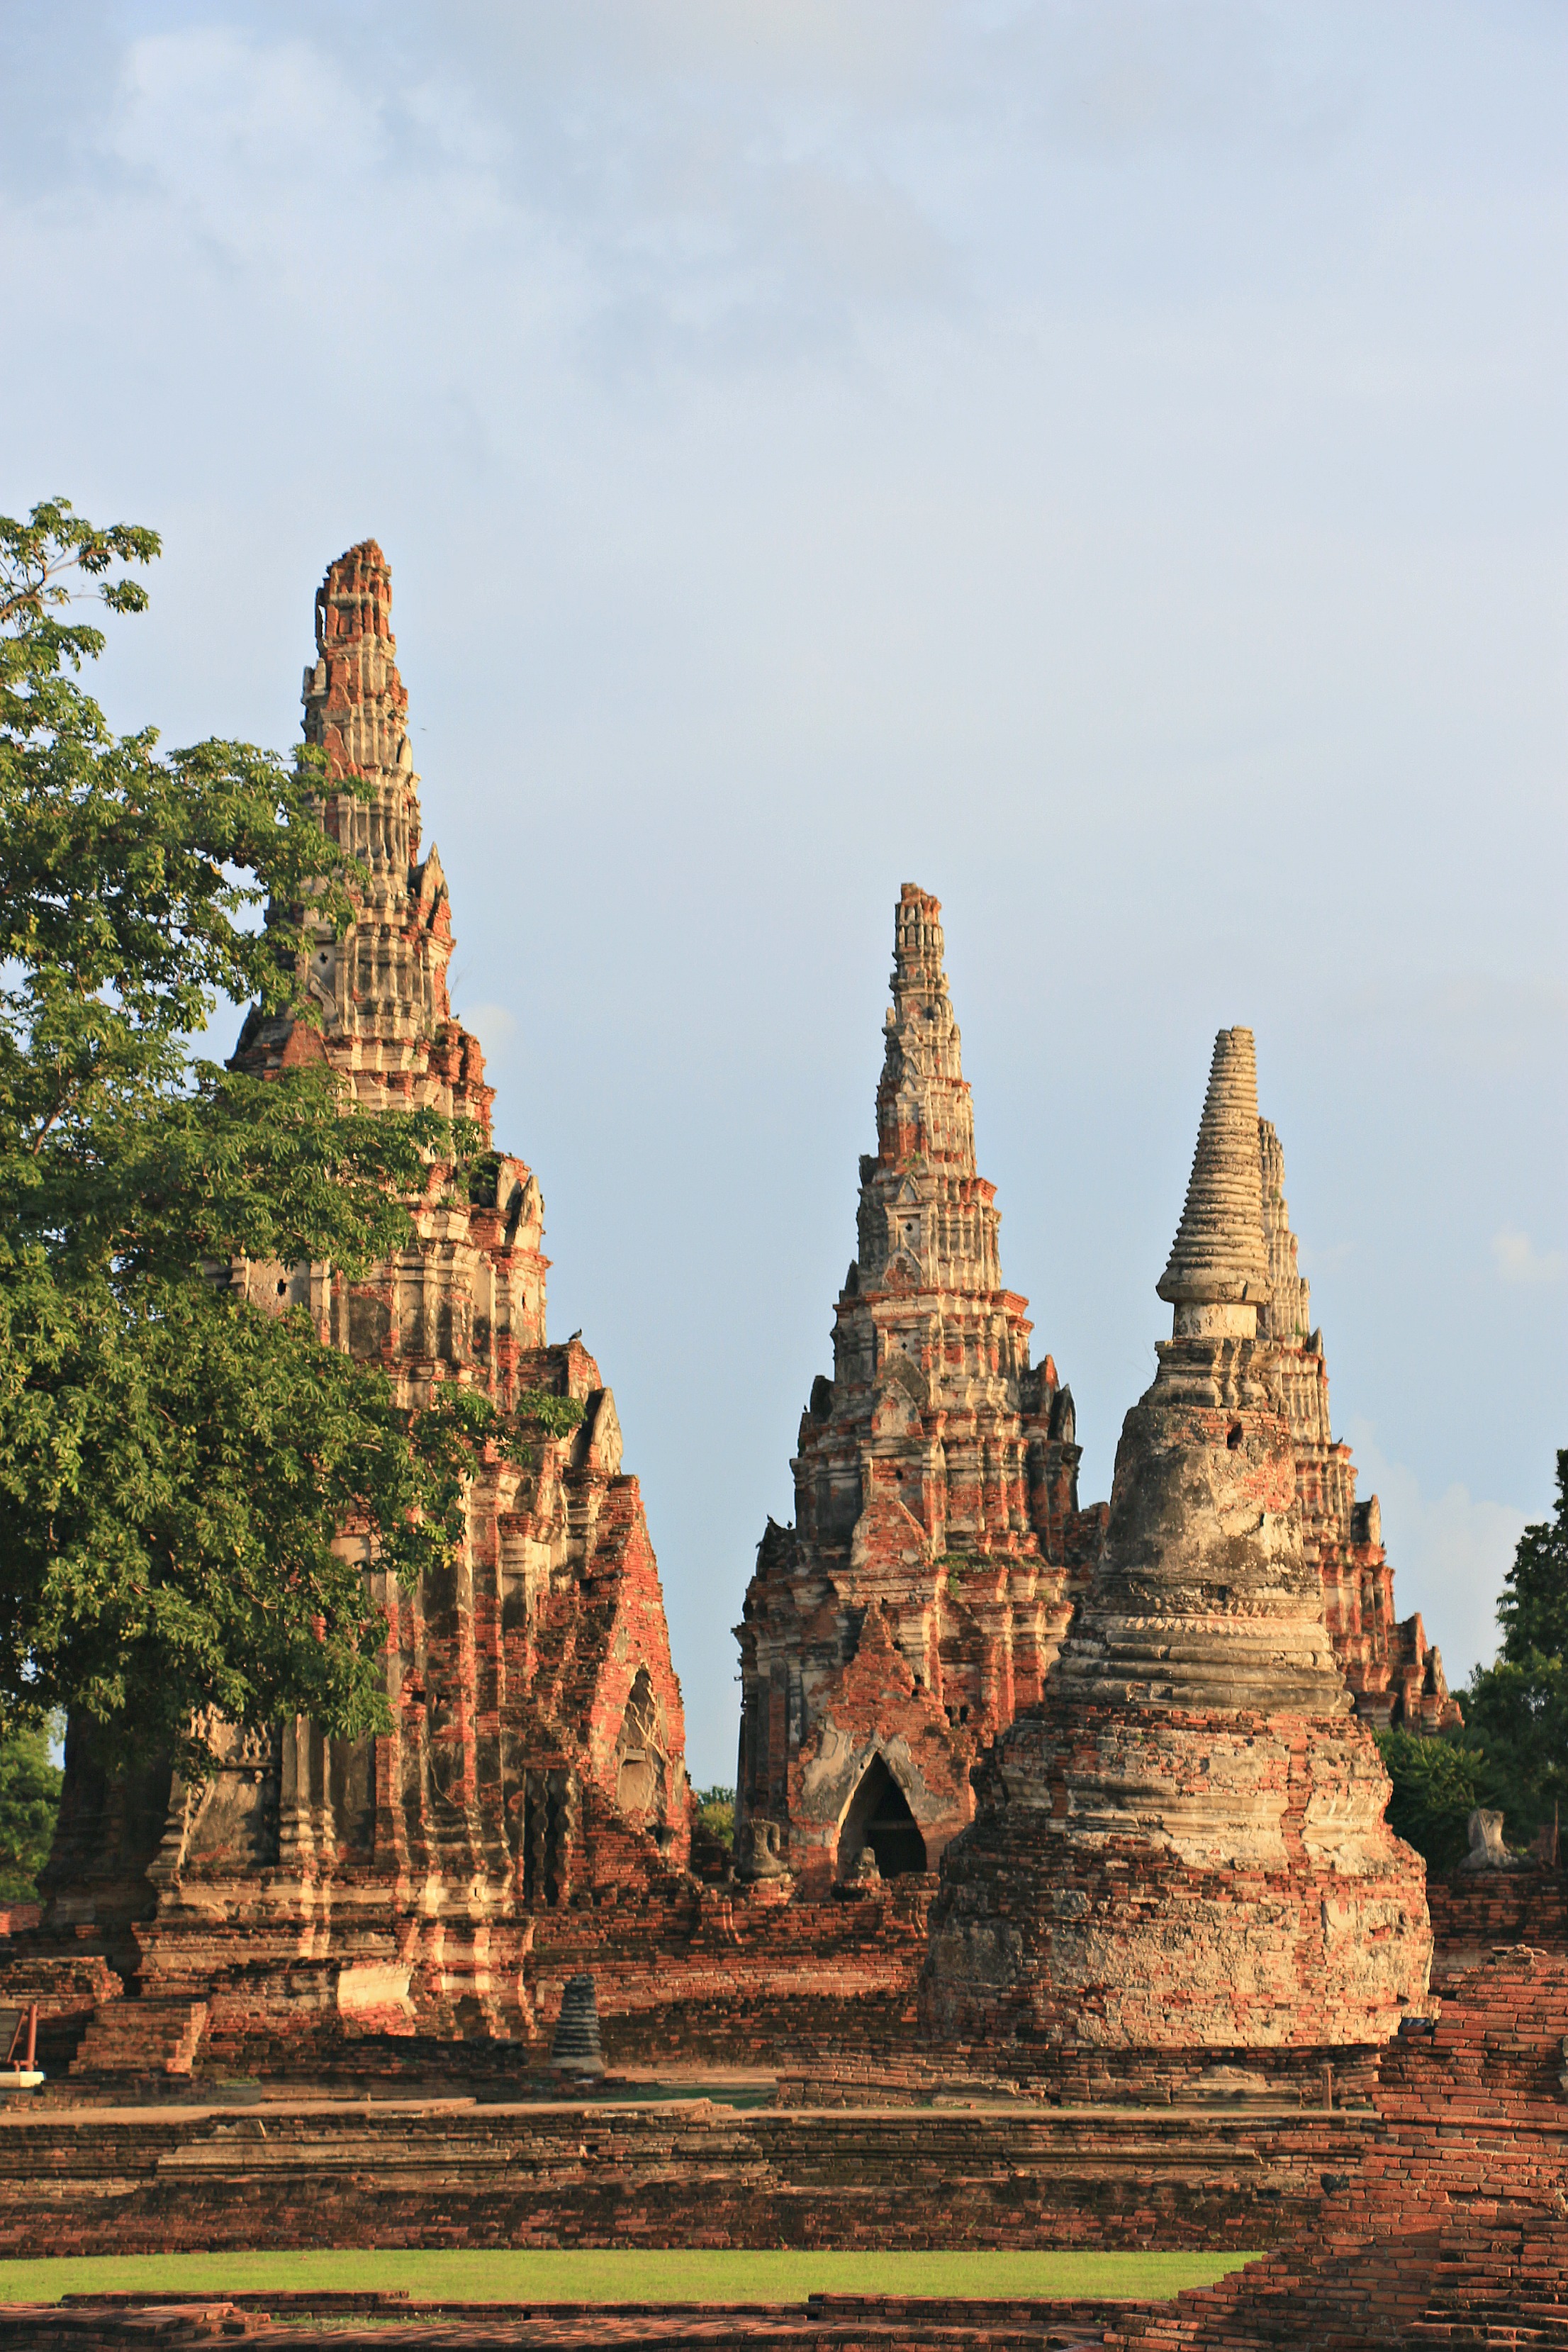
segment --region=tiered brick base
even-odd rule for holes
[[[759,2108],[716,2099],[637,2105],[515,2103],[268,2100],[261,2107],[32,2105],[0,2117],[0,2242],[9,2253],[132,2251],[177,2246],[586,2244],[1250,2246],[1274,2242],[1279,2251],[1225,2284],[1158,2311],[1100,2315],[1100,2339],[1146,2352],[1493,2344],[1568,2346],[1568,1880],[1536,1871],[1434,1885],[1436,2031],[1414,2028],[1383,2053],[1374,2106],[1062,2107],[984,2097],[984,2084],[947,2075],[912,2044],[885,2061],[884,2105],[870,2106],[872,2063],[843,2042],[781,2087],[792,2105]],[[991,2342],[982,2317],[929,2324],[911,2311],[884,2319],[868,2312],[854,2342]],[[805,2319],[763,2316],[752,2337],[818,2341]],[[447,2046],[494,2065],[496,2044]],[[491,2340],[567,2344],[570,2336],[522,2333]],[[725,2326],[703,2319],[704,2341],[725,2341]],[[660,2324],[642,2340],[687,2341]]]
[[[1146,2352],[1225,2346],[1226,2352],[1352,2352],[1352,2347],[1568,2346],[1568,2093],[1563,2085],[1568,2023],[1568,1902],[1562,1875],[1530,1873],[1435,1887],[1432,1910],[1450,1948],[1463,1953],[1502,1924],[1527,1930],[1531,1941],[1500,1944],[1481,1964],[1453,1969],[1438,1964],[1441,2017],[1432,2037],[1403,2041],[1386,2056],[1378,2100],[1381,2125],[1353,2171],[1327,2179],[1321,2217],[1301,2239],[1211,2291],[1183,2296],[1169,2313],[1140,2319],[1115,2340]]]
[[[10,2255],[264,2247],[793,2246],[829,2248],[1256,2247],[1311,2219],[1324,2172],[1354,2168],[1371,2117],[1362,2113],[1054,2110],[1037,2107],[747,2108],[710,2098],[644,2104],[498,2105],[466,2099],[266,2103],[264,2106],[40,2109],[0,2116],[0,2250]]]
[[[951,2347],[961,2352],[1027,2352],[1102,2345],[1107,2327],[1134,2307],[1079,2300],[986,2302],[943,2298],[814,2296],[805,2305],[658,2306],[558,2305],[475,2307],[462,2315],[392,2297],[268,2295],[224,2301],[193,2298],[161,2305],[149,2297],[67,2310],[36,2305],[0,2315],[0,2345],[31,2352],[121,2352],[156,2341],[215,2345],[242,2339],[260,2352],[388,2352],[388,2321],[402,2323],[389,2341],[401,2352],[501,2352],[501,2347],[533,2347],[533,2352],[585,2352],[591,2346],[629,2352],[645,2346],[678,2352],[736,2344],[800,2352],[913,2352],[915,2347]]]

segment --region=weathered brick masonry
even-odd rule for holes
[[[1261,1193],[1269,1282],[1268,1298],[1258,1306],[1258,1336],[1271,1346],[1269,1377],[1279,1394],[1291,1433],[1304,1557],[1322,1579],[1327,1627],[1358,1713],[1373,1724],[1399,1723],[1414,1729],[1436,1730],[1461,1720],[1459,1706],[1449,1696],[1438,1650],[1428,1643],[1419,1613],[1400,1622],[1394,1615],[1393,1569],[1383,1546],[1378,1498],[1357,1501],[1357,1479],[1350,1446],[1331,1437],[1323,1334],[1311,1326],[1310,1287],[1300,1273],[1297,1238],[1289,1227],[1281,1147],[1271,1122],[1259,1120]]]
[[[1309,2232],[1215,2289],[1183,2296],[1172,2312],[1143,2315],[1111,2340],[1149,2352],[1225,2347],[1227,2352],[1370,2352],[1379,2347],[1568,2346],[1568,1885],[1560,1872],[1529,1874],[1447,1883],[1433,1888],[1439,1938],[1434,1982],[1441,2006],[1434,2032],[1403,2039],[1383,2058],[1377,2126],[1354,2167],[1327,2173],[1322,2212]],[[1476,1963],[1474,1953],[1501,1927],[1510,1934]]]
[[[1075,2300],[973,2300],[823,2294],[795,2305],[481,2305],[462,2311],[394,2295],[290,2294],[214,2298],[130,2296],[68,2308],[41,2305],[0,2310],[0,2345],[31,2352],[120,2352],[154,2341],[216,2345],[242,2338],[262,2352],[386,2352],[388,2322],[397,2322],[397,2352],[585,2352],[585,2347],[660,2347],[660,2352],[687,2352],[720,2344],[815,2352],[901,2352],[907,2347],[952,2347],[952,2352],[1040,2352],[1040,2348],[1099,2346],[1116,2314],[1141,2307]]]
[[[1367,2113],[1276,2106],[1235,2113],[1167,2107],[1116,2112],[1005,2104],[812,2108],[741,2107],[710,2096],[627,2105],[513,2104],[471,2096],[424,2101],[269,2101],[254,2108],[66,2109],[0,2114],[0,2252],[20,2254],[268,2246],[809,2246],[825,2247],[1237,2246],[1250,2249],[1310,2219],[1321,2202],[1321,2173],[1353,2166],[1370,2121]]]
[[[1183,2070],[1197,2051],[1276,2074],[1292,2053],[1377,2047],[1426,1994],[1430,1945],[1421,1860],[1385,1826],[1388,1783],[1370,1732],[1356,1717],[1325,1622],[1321,1579],[1303,1553],[1294,1447],[1257,1324],[1271,1288],[1263,1230],[1253,1039],[1241,1029],[1220,1032],[1182,1223],[1159,1291],[1175,1311],[1153,1385],[1125,1420],[1104,1543],[1041,1702],[1020,1716],[979,1766],[976,1822],[946,1849],[922,1997],[932,2032],[1005,2055],[1025,2074],[1091,2064],[1106,2084],[1146,2076],[1157,2053]]]
[[[971,1766],[991,1739],[1039,1695],[1103,1524],[1103,1509],[1079,1510],[1073,1403],[1049,1357],[1030,1366],[1026,1299],[1003,1286],[994,1187],[976,1172],[972,1102],[945,973],[939,901],[905,884],[896,910],[894,966],[877,1106],[878,1151],[862,1159],[857,1253],[836,1307],[833,1375],[816,1378],[798,1430],[794,1527],[767,1526],[743,1608],[737,1853],[747,1875],[790,1874],[808,1896],[873,1867],[882,1877],[933,1871],[945,1843],[972,1815]]]
[[[162,1772],[108,1769],[75,1724],[68,1736],[66,1786],[37,1953],[99,1954],[142,1998],[101,2004],[80,2056],[92,2068],[189,2066],[195,2052],[247,2043],[305,2049],[366,2031],[525,2035],[533,2029],[524,1973],[534,1925],[575,1903],[681,1887],[690,1833],[682,1717],[658,1571],[636,1480],[625,1474],[614,1398],[580,1340],[547,1343],[541,1187],[522,1160],[489,1148],[491,1097],[478,1042],[452,1017],[446,976],[453,947],[447,886],[435,846],[421,853],[419,802],[390,619],[391,577],[379,548],[367,541],[331,564],[316,602],[317,660],[304,674],[305,738],[324,752],[330,783],[365,779],[370,798],[330,789],[322,822],[353,856],[353,922],[342,942],[321,929],[308,960],[321,1024],[249,1017],[236,1064],[260,1074],[323,1059],[369,1109],[428,1108],[479,1126],[486,1147],[470,1173],[432,1164],[408,1250],[354,1283],[329,1265],[234,1265],[231,1283],[253,1306],[308,1311],[323,1343],[384,1365],[405,1402],[419,1402],[441,1381],[475,1386],[524,1417],[540,1392],[578,1401],[580,1426],[559,1438],[534,1418],[529,1468],[494,1462],[472,1483],[461,1559],[412,1595],[374,1578],[389,1626],[386,1672],[394,1729],[359,1743],[324,1738],[307,1721],[228,1737],[220,1771],[199,1791]]]
[[[1347,2112],[1261,2104],[1082,2111],[1017,2100],[973,2106],[747,2112],[711,2099],[655,2106],[269,2102],[258,2109],[13,2111],[0,2119],[0,2243],[7,2252],[123,2250],[168,2244],[364,2243],[1230,2244],[1278,2242],[1279,2252],[1224,2284],[1163,2307],[1031,2306],[1036,2342],[1065,2336],[1157,2352],[1300,2347],[1317,2352],[1394,2347],[1568,2344],[1568,1888],[1560,1872],[1439,1884],[1433,2032],[1423,2023],[1384,2050],[1373,2101]],[[692,2340],[817,2340],[837,2345],[984,2341],[1005,2319],[997,2306],[916,2306],[872,2300],[795,2315],[691,2314]],[[611,2313],[591,2321],[606,2342],[683,2341],[682,2318]],[[450,2333],[446,2343],[572,2343],[571,2325],[535,2311],[538,2336]],[[112,2334],[107,2317],[96,2343],[145,2341],[149,2332]]]

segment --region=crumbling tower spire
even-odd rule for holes
[[[1089,2048],[1105,2076],[1181,2071],[1183,2052],[1244,2054],[1382,2042],[1426,1986],[1430,1947],[1421,1862],[1385,1826],[1388,1783],[1368,1730],[1356,1720],[1325,1622],[1321,1579],[1303,1553],[1292,1438],[1270,1376],[1271,1342],[1256,1329],[1268,1298],[1252,1036],[1235,1029],[1219,1033],[1184,1217],[1159,1291],[1175,1309],[1154,1381],[1123,1423],[1104,1545],[1040,1705],[1021,1715],[977,1769],[977,1818],[945,1853],[925,1983],[926,2013],[939,2030],[1013,2052],[1022,2068],[1068,2063],[1063,2053]]]
[[[371,1949],[399,1961],[398,2015],[447,2031],[525,2032],[524,1960],[537,1966],[553,1913],[593,1902],[597,1883],[668,1889],[689,1850],[683,1715],[658,1572],[637,1481],[625,1474],[616,1402],[580,1337],[547,1344],[541,1187],[521,1159],[470,1144],[455,1126],[407,1207],[413,1230],[393,1257],[348,1276],[340,1265],[234,1263],[230,1281],[253,1307],[307,1310],[323,1343],[381,1369],[402,1407],[423,1406],[447,1383],[482,1394],[523,1425],[516,1439],[488,1448],[465,1482],[459,1555],[405,1591],[366,1561],[386,1615],[384,1725],[357,1741],[329,1736],[301,1718],[275,1728],[227,1726],[217,1775],[194,1805],[174,1790],[166,1823],[145,1805],[163,1898],[141,1940],[142,1989],[205,1981],[213,2036],[252,2029],[258,1978],[303,1990],[305,1961],[327,1977]],[[453,944],[446,881],[434,846],[421,855],[419,801],[391,624],[391,572],[377,543],[366,540],[332,562],[315,600],[316,657],[304,672],[305,739],[324,755],[321,826],[343,848],[351,918],[342,941],[318,921],[303,976],[320,1019],[247,1017],[235,1064],[259,1076],[323,1061],[369,1111],[427,1109],[474,1124],[489,1145],[490,1097],[479,1043],[452,1015],[446,979]],[[56,1883],[72,1906],[109,1870],[128,1918],[153,1907],[146,1862],[125,1848],[112,1807],[73,1796],[75,1852],[58,1856]],[[199,1940],[215,1916],[233,1929],[220,1950]]]
[[[355,918],[341,941],[325,922],[316,925],[306,983],[320,1010],[320,1025],[250,1013],[237,1047],[236,1065],[260,1075],[297,1062],[325,1058],[350,1081],[364,1108],[427,1108],[472,1121],[489,1137],[493,1090],[486,1084],[479,1044],[452,1018],[447,975],[454,946],[447,880],[435,845],[421,856],[421,815],[407,721],[408,695],[397,669],[390,567],[372,539],[352,548],[330,565],[315,599],[316,660],[303,675],[304,739],[324,755],[328,788],[321,806],[321,828],[353,857],[349,885]],[[371,787],[369,794],[345,788],[350,777]]]
[[[1270,1297],[1259,1318],[1259,1333],[1270,1342],[1269,1371],[1291,1430],[1305,1558],[1321,1580],[1328,1628],[1358,1712],[1376,1727],[1394,1721],[1432,1732],[1462,1721],[1461,1710],[1449,1695],[1438,1649],[1428,1642],[1420,1614],[1395,1620],[1392,1568],[1383,1545],[1377,1497],[1358,1502],[1356,1472],[1349,1444],[1331,1437],[1323,1333],[1312,1327],[1310,1286],[1300,1272],[1297,1240],[1289,1223],[1282,1149],[1271,1122],[1258,1121],[1264,1236],[1269,1265]]]
[[[883,1872],[926,1869],[970,1812],[969,1767],[975,1754],[1037,1693],[1069,1620],[1076,1578],[1099,1535],[1100,1513],[1078,1511],[1073,1408],[1050,1360],[1030,1365],[1026,1301],[1003,1286],[994,1187],[976,1171],[972,1101],[945,970],[940,902],[912,883],[903,885],[895,911],[894,961],[877,1100],[877,1151],[861,1158],[856,1253],[836,1307],[833,1375],[814,1381],[794,1461],[795,1526],[765,1531],[742,1625],[742,1715],[739,1778],[741,1866],[757,1874],[790,1868],[814,1891],[851,1874],[869,1844]]]

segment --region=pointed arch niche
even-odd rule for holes
[[[626,1814],[649,1813],[663,1821],[668,1790],[668,1774],[661,1710],[647,1665],[639,1665],[627,1701],[614,1756],[616,1805]]]
[[[864,1849],[870,1846],[880,1875],[886,1878],[923,1873],[928,1867],[924,1837],[902,1790],[879,1752],[872,1759],[851,1800],[840,1829],[837,1846],[837,1873],[842,1879],[851,1876]]]

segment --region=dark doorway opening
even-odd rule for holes
[[[838,1837],[838,1866],[841,1878],[851,1875],[864,1848],[870,1847],[882,1877],[924,1873],[927,1867],[925,1841],[903,1793],[879,1754],[868,1769],[853,1797]]]

